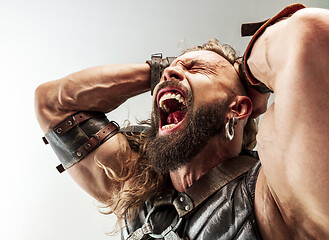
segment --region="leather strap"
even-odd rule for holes
[[[71,129],[75,127],[76,125],[85,121],[91,118],[102,116],[102,114],[98,112],[77,112],[77,113],[69,117],[59,124],[53,129],[55,133],[59,136],[61,136]]]
[[[78,149],[75,151],[75,155],[80,159],[84,158],[87,155],[96,147],[100,145],[107,136],[112,137],[118,130],[118,126],[113,123],[116,123],[112,121],[106,126],[100,130],[92,137],[86,142]]]
[[[179,217],[184,217],[195,209],[203,202],[207,199],[218,190],[225,185],[236,178],[250,170],[254,166],[258,159],[250,156],[244,155],[240,155],[239,157],[228,160],[211,169],[189,187],[185,192],[181,192],[173,199],[174,192],[169,190],[165,193],[155,198],[154,207],[158,207],[163,205],[167,205],[171,203],[175,206],[176,210],[178,213]]]
[[[104,113],[98,112],[78,112],[63,121],[45,135],[43,139],[46,144],[50,144],[61,163],[57,168],[60,173],[64,171],[75,164],[80,161],[98,146],[118,132],[120,128],[117,123],[109,121]]]
[[[146,63],[148,63],[150,65],[151,69],[151,95],[153,95],[153,91],[155,87],[158,83],[159,82],[162,75],[164,69],[169,66],[173,62],[176,57],[167,57],[163,59],[162,58],[162,53],[156,53],[151,55],[151,60],[147,60]]]
[[[243,24],[241,28],[241,32],[242,36],[249,36],[254,35],[248,45],[244,55],[242,61],[240,61],[240,67],[239,67],[242,72],[240,77],[243,77],[247,79],[251,87],[262,93],[271,92],[271,90],[257,79],[253,76],[247,64],[247,60],[249,57],[253,46],[256,41],[262,34],[266,28],[274,24],[279,21],[283,18],[288,17],[299,10],[305,8],[305,6],[301,4],[297,3],[298,4],[292,4],[286,7],[281,11],[269,20],[256,23],[251,23]]]
[[[258,160],[249,156],[243,155],[236,158],[228,160],[211,169],[197,181],[189,188],[185,192],[179,193],[177,197],[174,199],[173,203],[178,213],[179,217],[183,217],[190,213],[209,197],[222,187],[231,181],[250,170],[255,164]]]
[[[251,36],[255,34],[258,29],[265,23],[270,19],[268,19],[260,22],[249,23],[245,23],[241,25],[241,36],[243,37],[247,36]]]
[[[138,229],[129,235],[127,239],[132,240],[142,240],[146,234],[153,238],[162,239],[180,239],[180,238],[176,231],[180,226],[182,222],[182,218],[186,216],[197,208],[201,204],[218,190],[231,181],[250,170],[254,166],[258,159],[246,155],[242,155],[236,158],[228,160],[210,170],[194,183],[184,192],[180,193],[173,199],[175,192],[174,188],[168,189],[159,196],[155,198],[154,205],[147,215],[144,224]],[[159,208],[164,207],[169,205],[173,205],[177,211],[178,217],[177,221],[174,220],[161,234],[154,234],[152,225],[148,222],[151,215],[156,213]],[[146,227],[147,231],[144,230]]]
[[[160,65],[162,58],[162,54],[160,53],[155,53],[157,54],[152,54],[151,59],[150,68],[151,66],[151,95],[153,95],[153,91],[156,85],[159,81],[161,77],[160,72]],[[147,63],[149,63],[148,61]]]
[[[267,87],[264,83],[260,82],[260,81],[256,83],[254,82],[253,84],[249,79],[247,73],[246,75],[247,69],[246,71],[247,63],[246,65],[243,59],[245,57],[242,57],[236,60],[236,61],[239,65],[239,70],[238,74],[245,88],[250,87],[261,93],[267,93],[272,92],[273,94],[273,91]],[[248,70],[249,72],[249,67]]]
[[[78,160],[77,161],[81,160],[97,147],[102,144],[105,139],[108,139],[118,133],[119,129],[119,127],[116,122],[112,121],[106,126],[100,130],[92,137],[79,148],[74,152],[74,154]],[[60,173],[64,172],[66,170],[62,164],[61,164],[56,167],[56,168]]]

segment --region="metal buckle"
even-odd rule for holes
[[[181,239],[177,233],[175,232],[181,224],[182,222],[182,218],[179,218],[176,224],[174,226],[175,219],[177,218],[175,218],[171,224],[171,225],[166,228],[161,234],[149,233],[148,235],[153,238],[157,239],[161,239],[163,238],[167,240],[170,240]],[[150,216],[154,213],[156,209],[162,207],[166,205],[170,206],[174,206],[173,205],[167,204],[163,205],[160,205],[152,208],[146,217],[144,225],[148,223]],[[178,212],[177,215],[178,217]],[[153,228],[152,231],[153,233]]]
[[[96,138],[98,142],[96,146],[98,146],[96,147],[100,146],[100,138],[97,134],[93,134],[93,137]]]
[[[151,55],[151,59],[154,58],[161,58],[162,60],[162,53],[155,53]]]
[[[116,126],[119,131],[120,129],[120,128],[119,124],[115,121],[111,121],[110,123],[112,123]]]
[[[127,240],[140,240],[147,234],[151,233],[153,231],[151,225],[149,223],[145,223],[143,226],[132,233],[128,236]]]

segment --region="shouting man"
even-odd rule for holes
[[[36,90],[36,114],[42,130],[46,133],[45,142],[51,145],[62,163],[58,168],[61,172],[67,170],[76,182],[91,195],[109,207],[109,211],[117,215],[121,223],[123,239],[316,239],[329,239],[329,233],[329,119],[329,82],[328,78],[329,60],[329,11],[321,9],[307,9],[298,3],[287,7],[267,22],[246,26],[245,31],[253,33],[258,29],[248,46],[243,58],[237,58],[231,46],[218,44],[215,39],[201,46],[189,50],[176,59],[153,56],[149,63],[101,66],[87,69],[70,75],[65,78],[43,84]],[[153,93],[153,108],[151,120],[141,126],[127,127],[120,130],[115,122],[110,122],[104,115],[119,106],[127,99],[151,89]],[[257,137],[257,144],[260,162],[256,153],[251,151],[256,145],[256,117],[265,112]],[[275,92],[275,102],[270,108],[266,109],[269,92]],[[162,76],[153,90],[153,84]]]

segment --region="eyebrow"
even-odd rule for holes
[[[197,60],[198,59],[194,60],[193,61],[194,66],[196,64],[203,65],[201,64],[208,66],[209,66],[209,63],[204,60],[199,60],[201,59]]]
[[[191,59],[192,63],[192,67],[193,66],[196,64],[203,66],[206,66],[207,69],[213,72],[215,72],[217,68],[217,65],[216,64],[212,64],[212,62],[207,62],[206,60],[200,59]]]
[[[208,65],[206,66],[210,65],[206,63],[207,62],[203,60],[190,58],[190,59],[181,60],[181,62],[180,60],[181,64],[186,65],[191,65],[192,67],[197,64],[202,65],[202,64],[204,65]]]

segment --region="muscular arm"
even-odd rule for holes
[[[248,61],[248,65],[253,75],[275,91],[275,102],[265,114],[257,139],[259,152],[262,163],[264,176],[260,175],[256,190],[256,204],[258,213],[263,216],[269,213],[267,202],[269,197],[264,196],[264,184],[279,210],[279,214],[283,221],[291,232],[303,232],[303,238],[307,238],[307,234],[316,238],[329,236],[328,225],[329,227],[329,163],[328,159],[329,151],[328,145],[329,141],[329,96],[328,92],[329,86],[328,70],[329,54],[329,11],[317,9],[302,9],[289,18],[269,27],[255,43]],[[266,215],[262,220],[266,219]]]
[[[114,109],[131,97],[149,90],[150,86],[149,74],[150,68],[148,64],[124,64],[120,65],[110,65],[94,67],[71,74],[64,78],[43,84],[36,89],[36,114],[41,127],[44,132],[48,132],[53,127],[69,115],[76,111],[95,111],[108,112]]]
[[[42,84],[37,89],[35,93],[35,106],[37,118],[42,129],[46,133],[63,120],[72,114],[77,111],[95,111],[108,112],[114,109],[131,97],[149,90],[150,86],[150,66],[146,64],[129,64],[100,66],[87,69],[71,74],[64,78]],[[125,137],[121,134],[117,134],[88,155],[81,161],[67,170],[75,181],[90,194],[98,200],[102,201],[108,198],[118,186],[115,182],[109,180],[102,169],[97,166],[95,159],[119,173],[121,170],[121,164],[122,158],[127,158],[137,154],[130,150],[129,146]],[[125,155],[118,155],[118,152],[125,148],[128,150]]]

